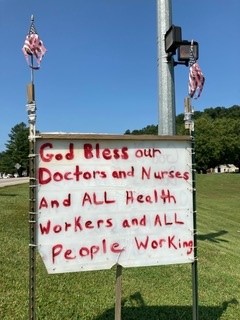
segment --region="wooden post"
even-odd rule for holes
[[[116,287],[115,292],[116,296],[115,309],[115,320],[121,320],[121,299],[122,281],[122,266],[117,264],[116,275]]]
[[[184,100],[184,115],[185,129],[188,129],[190,132],[194,130],[194,123],[192,119],[193,113],[192,107],[191,104],[191,99],[190,97],[186,97]]]

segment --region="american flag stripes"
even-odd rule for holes
[[[33,18],[32,16],[29,32],[26,37],[25,40],[22,50],[30,67],[34,68],[32,64],[31,66],[29,59],[29,55],[35,58],[38,64],[38,69],[40,66],[40,64],[43,57],[46,52],[46,48],[45,48],[41,39],[40,39],[35,27]]]
[[[190,50],[190,54],[189,67],[190,65],[189,72],[189,81],[188,86],[189,96],[196,99],[199,97],[200,97],[205,82],[205,78],[194,56],[193,51],[193,41]]]

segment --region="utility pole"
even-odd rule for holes
[[[158,88],[159,100],[158,98],[159,107],[158,135],[176,135],[176,122],[175,97],[174,74],[174,62],[172,57],[168,60],[168,55],[165,51],[165,35],[168,30],[172,24],[172,9],[171,0],[157,0],[157,24],[158,36],[157,40],[158,48],[158,80],[159,78]]]

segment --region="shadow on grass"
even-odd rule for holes
[[[228,242],[227,240],[219,238],[220,237],[228,233],[228,231],[224,230],[219,230],[221,231],[205,234],[199,235],[198,234],[197,239],[203,241],[207,241],[205,240],[217,243],[224,242]]]
[[[5,197],[3,196],[8,197],[15,197],[19,195],[17,194],[4,193],[0,193],[0,197],[1,196]]]
[[[138,292],[128,298],[131,306],[125,306],[128,300],[122,301],[121,319],[126,320],[193,320],[192,306],[146,306],[139,292]],[[224,301],[221,306],[199,306],[199,318],[206,320],[218,320],[221,316],[227,309],[232,304],[236,305],[240,303],[234,298],[228,301]],[[115,316],[115,308],[109,309],[100,316],[93,320],[113,320]]]

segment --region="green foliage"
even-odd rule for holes
[[[240,106],[235,105],[229,108],[221,107],[211,108],[207,108],[204,110],[204,114],[208,115],[213,120],[221,118],[240,118]]]
[[[9,139],[6,145],[6,150],[0,154],[0,172],[8,173],[12,174],[17,172],[21,176],[23,171],[28,169],[28,163],[29,147],[28,136],[29,130],[25,123],[21,122],[13,127],[9,135]],[[19,164],[22,166],[17,170],[14,165]]]
[[[229,108],[221,107],[211,108],[207,108],[202,112],[198,111],[194,112],[196,148],[196,162],[198,171],[205,171],[220,164],[232,163],[239,167],[240,167],[240,105],[235,105]],[[18,163],[22,166],[18,171],[19,175],[21,175],[24,169],[28,171],[28,156],[29,152],[28,133],[28,128],[23,122],[13,127],[9,135],[9,140],[6,144],[6,150],[0,154],[0,172],[11,173],[16,173],[15,165]],[[142,129],[136,129],[131,132],[130,130],[126,130],[125,134],[142,135],[142,134],[151,135],[158,135],[158,126],[153,124],[147,126]],[[179,114],[176,118],[176,130],[178,135],[183,135],[188,134],[184,127],[184,114]]]
[[[199,295],[199,318],[205,320],[233,320],[240,319],[240,275],[239,270],[240,248],[239,192],[240,184],[239,175],[223,174],[196,175],[197,197],[198,261]],[[101,320],[114,319],[115,287],[115,280],[116,270],[94,271],[48,275],[38,254],[37,257],[37,275],[36,279],[37,311],[37,319],[52,320],[66,320],[70,319],[93,320]],[[129,320],[180,320],[192,320],[192,301],[191,264],[183,264],[154,267],[129,268],[123,269],[122,282],[122,319]],[[0,227],[1,236],[0,249],[1,253],[0,262],[1,269],[0,276],[1,289],[0,300],[0,320],[28,319],[28,250],[29,246],[28,219],[28,185],[19,185],[12,187],[5,187],[0,189],[0,210],[1,214]]]
[[[8,159],[6,153],[7,152],[1,152],[0,155],[0,172],[4,173],[8,172]]]
[[[234,164],[238,167],[240,167],[240,106],[236,105],[229,108],[220,107],[214,108],[207,108],[202,112],[198,111],[194,112],[196,151],[196,158],[197,170],[205,172],[210,168],[213,168],[221,164]],[[158,134],[158,126],[150,125],[140,130],[126,131],[125,134]],[[178,135],[183,135],[190,134],[185,130],[184,123],[184,114],[179,114],[176,118],[176,130]]]
[[[209,168],[213,168],[220,164],[225,164],[229,163],[234,164],[238,166],[240,162],[240,118],[226,118],[228,117],[217,118],[214,120],[208,116],[202,116],[196,120],[195,125],[196,130],[195,134],[196,140],[196,158],[197,168],[205,171]]]
[[[153,125],[149,125],[143,128],[144,129],[137,130],[133,130],[132,132],[129,130],[127,130],[124,134],[142,135],[144,134],[147,135],[157,135],[158,131],[158,126]]]
[[[213,143],[213,134],[210,135],[210,132],[212,132],[214,128],[213,123],[210,119],[209,117],[205,116],[200,118],[196,120],[195,127],[195,142],[196,140],[195,146],[196,158],[195,158],[197,166],[198,171],[202,170],[204,173],[209,167],[215,167],[215,165],[214,160],[219,161],[215,158],[217,157],[213,155],[213,150],[215,150]]]

